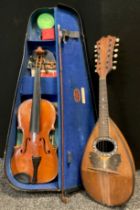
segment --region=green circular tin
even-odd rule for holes
[[[50,14],[46,13],[42,13],[44,14],[39,15],[37,19],[37,24],[40,29],[49,29],[53,27],[54,25],[54,17]]]

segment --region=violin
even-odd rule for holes
[[[32,184],[39,183],[46,183],[51,181],[57,177],[58,171],[58,162],[57,149],[51,144],[50,133],[55,129],[54,126],[56,118],[56,111],[52,103],[47,100],[41,98],[40,83],[40,72],[44,67],[46,63],[46,51],[42,47],[38,47],[33,53],[32,59],[29,60],[30,66],[35,71],[34,82],[33,99],[29,99],[21,103],[18,109],[17,115],[18,123],[18,127],[22,132],[22,143],[15,146],[11,160],[11,170],[14,177],[20,182],[27,184],[32,183]]]

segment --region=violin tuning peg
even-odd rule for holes
[[[119,45],[119,43],[117,43],[116,42],[115,47],[118,47]]]
[[[118,57],[118,54],[114,54],[113,57],[116,58]]]
[[[112,69],[115,70],[116,70],[116,66],[113,66]]]
[[[114,52],[118,52],[118,51],[117,47],[115,50],[114,48]]]
[[[97,52],[97,49],[95,49],[94,52]]]
[[[97,49],[97,45],[95,45],[94,48]]]
[[[93,55],[96,57],[99,55],[95,54]]]
[[[120,38],[116,38],[116,42],[119,42],[120,40]]]
[[[96,64],[98,60],[96,58],[95,60]]]
[[[116,64],[117,62],[118,61],[114,60],[113,63]]]
[[[97,69],[95,69],[95,73],[97,73]]]

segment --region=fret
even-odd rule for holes
[[[104,79],[100,79],[99,82],[99,136],[101,137],[105,137],[109,136],[109,127],[108,120],[109,116],[108,109],[108,102],[107,91],[106,78]]]

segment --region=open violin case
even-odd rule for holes
[[[95,123],[94,100],[90,81],[90,77],[85,42],[81,21],[77,12],[73,9],[63,5],[59,5],[52,8],[44,8],[38,9],[32,13],[29,19],[25,40],[23,57],[16,88],[7,138],[7,141],[5,157],[5,171],[7,178],[12,186],[16,189],[26,191],[60,191],[67,192],[76,190],[82,185],[80,171],[81,165],[81,161],[85,145]],[[57,115],[55,125],[55,131],[53,131],[53,137],[55,141],[55,147],[57,148],[58,164],[58,174],[54,179],[46,183],[23,183],[16,179],[11,170],[11,159],[13,155],[14,147],[22,145],[23,133],[19,130],[18,125],[17,114],[19,106],[28,99],[32,99],[33,95],[33,88],[34,78],[31,74],[28,65],[30,58],[37,47],[41,47],[46,50],[47,50],[53,54],[56,65],[56,70],[55,74],[40,77],[41,89],[41,97],[55,105]],[[54,38],[45,40],[41,40],[41,31],[37,24],[37,17],[43,13],[47,13],[52,15],[54,19]],[[26,109],[24,111],[26,114]]]

